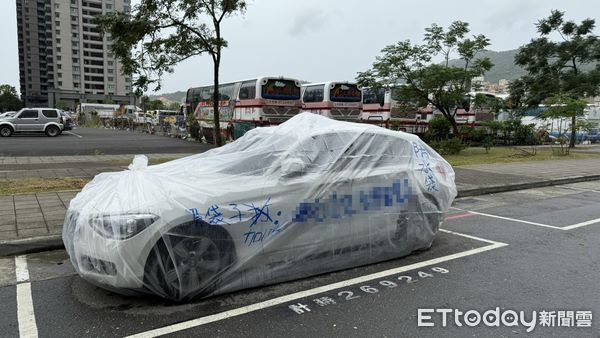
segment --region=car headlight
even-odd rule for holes
[[[92,217],[90,222],[93,228],[97,233],[106,238],[117,239],[121,240],[133,237],[152,224],[160,217],[152,214],[124,214],[122,215],[103,215]]]

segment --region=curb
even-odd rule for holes
[[[548,180],[504,185],[500,185],[470,189],[459,190],[456,198],[472,196],[477,196],[512,191],[523,190],[558,185],[600,180],[600,175],[591,175],[587,176],[575,176],[564,178],[552,179]]]
[[[582,182],[600,180],[600,175],[591,175],[589,176],[574,176],[572,177],[530,182],[505,185],[492,186],[480,188],[468,189],[460,190],[456,198],[472,196],[477,196],[504,192],[536,188]],[[53,235],[49,236],[43,236],[16,240],[0,241],[0,257],[39,252],[64,248],[64,244],[62,240],[62,235]]]
[[[4,241],[0,241],[0,257],[5,256],[10,256],[52,250],[65,248],[62,239],[62,235],[51,235],[49,236],[44,236],[21,239]]]
[[[27,193],[21,193],[2,195],[3,196],[11,196],[30,195],[34,195],[48,193],[60,193],[77,192],[77,193],[81,192],[81,189],[72,189],[68,190],[62,190],[50,191]],[[81,177],[73,177],[76,178],[83,178]]]

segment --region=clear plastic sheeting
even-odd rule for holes
[[[309,113],[302,113],[278,126],[253,129],[236,141],[207,152],[157,165],[148,166],[146,156],[137,156],[127,171],[99,174],[71,201],[64,225],[63,240],[75,268],[82,277],[98,285],[121,293],[144,292],[175,300],[214,295],[240,289],[275,283],[400,257],[417,250],[429,248],[443,219],[456,194],[453,169],[446,161],[415,135],[384,129],[377,126],[336,121]]]

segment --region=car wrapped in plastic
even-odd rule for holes
[[[253,129],[234,142],[202,153],[157,165],[147,166],[147,157],[137,155],[127,171],[98,174],[71,202],[64,222],[63,241],[77,272],[84,278],[98,285],[121,293],[144,292],[175,300],[182,300],[197,296],[206,296],[285,281],[405,256],[416,250],[429,248],[448,209],[456,195],[453,169],[443,158],[416,136],[371,125],[336,121],[310,113],[302,113],[278,126]]]

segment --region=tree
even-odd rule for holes
[[[579,125],[576,120],[577,117],[583,116],[583,111],[586,106],[586,102],[584,100],[572,98],[564,94],[558,94],[548,98],[543,102],[548,106],[543,112],[538,115],[539,118],[546,119],[554,119],[564,117],[571,118],[571,139],[576,133]],[[569,147],[573,148],[570,141]]]
[[[519,98],[527,107],[536,106],[552,97],[551,101],[563,101],[569,104],[586,97],[598,95],[600,90],[600,39],[593,32],[595,25],[595,20],[587,18],[578,24],[564,19],[564,12],[553,10],[549,17],[539,20],[536,25],[540,37],[533,39],[527,44],[521,47],[515,57],[515,64],[523,67],[529,73],[520,79],[511,89],[511,97]],[[565,113],[564,117],[571,117],[571,125],[576,125],[577,114],[568,109],[555,109],[553,113]],[[576,139],[576,128],[571,128],[571,133],[569,147],[574,147]],[[596,63],[596,67],[588,71],[583,70],[581,66]],[[559,36],[559,41],[549,40],[552,34]]]
[[[372,69],[358,73],[357,81],[361,86],[376,88],[396,88],[402,96],[411,98],[418,102],[424,102],[437,108],[450,123],[455,135],[460,135],[455,117],[457,110],[466,106],[465,97],[471,89],[472,78],[483,75],[485,71],[491,69],[493,65],[488,58],[476,59],[476,55],[490,44],[489,39],[483,35],[478,35],[471,38],[465,37],[469,33],[468,22],[454,21],[447,30],[435,24],[425,30],[423,44],[412,44],[409,40],[401,41],[394,45],[389,45],[382,50],[382,55],[376,58]],[[465,64],[461,67],[451,66],[448,61],[456,53]],[[440,55],[445,61],[441,64],[433,62],[434,57]]]
[[[55,108],[63,110],[71,110],[66,102],[61,100],[61,101],[56,102],[55,107]]]
[[[162,110],[166,109],[164,102],[158,99],[154,100],[149,100],[146,107],[147,110]]]
[[[98,16],[95,21],[103,31],[111,34],[113,41],[112,49],[118,59],[122,62],[125,74],[137,74],[135,85],[139,94],[147,90],[150,85],[154,86],[154,91],[159,90],[163,74],[173,72],[173,67],[180,62],[201,54],[208,54],[213,62],[213,105],[214,141],[219,146],[223,144],[220,132],[219,105],[219,70],[223,48],[227,47],[227,42],[221,35],[221,24],[224,18],[245,11],[246,2],[241,0],[142,0],[134,7],[132,15],[116,12]]]
[[[435,116],[429,123],[428,131],[435,140],[440,140],[447,139],[451,129],[451,126],[448,120],[440,116]]]
[[[180,104],[182,103],[175,102],[171,102],[170,104],[169,102],[168,109],[171,110],[180,111],[182,105]]]
[[[7,84],[2,84],[4,85],[0,85],[0,111],[4,112],[9,111],[17,111],[23,107],[23,102],[19,98],[16,90],[14,87]]]
[[[496,118],[500,112],[507,108],[507,104],[502,98],[494,96],[484,94],[480,93],[476,93],[473,99],[473,108],[478,109],[484,111],[488,111],[493,113]]]

